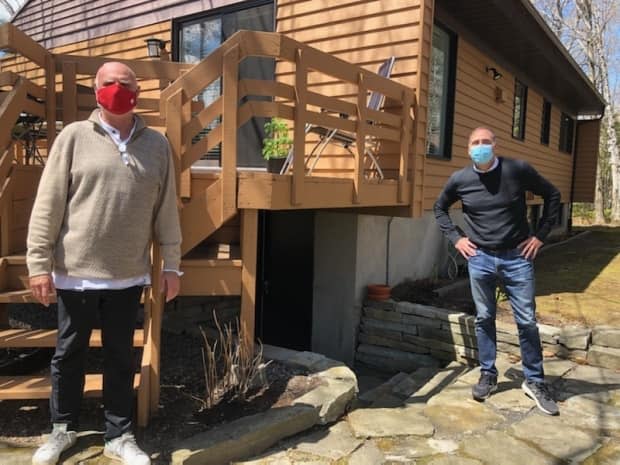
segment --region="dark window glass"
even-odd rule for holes
[[[543,100],[542,114],[541,129],[541,136],[540,140],[542,144],[548,145],[549,143],[550,126],[551,116],[551,104],[548,100]]]
[[[573,150],[574,123],[574,119],[562,112],[560,123],[560,131],[559,150],[567,153],[572,154]]]
[[[272,1],[253,1],[222,8],[185,18],[175,19],[175,57],[178,61],[188,63],[197,63],[206,57],[236,32],[242,29],[262,31],[274,31],[274,6]],[[238,130],[237,151],[238,166],[260,167],[266,164],[261,152],[265,118],[253,118]],[[239,64],[239,79],[274,79],[275,69],[275,62],[272,58],[250,57]],[[222,92],[221,79],[217,79],[204,89],[200,97],[206,107],[219,98]],[[220,116],[211,122],[192,140],[194,144],[220,124]],[[212,160],[212,164],[218,165],[221,153],[221,144],[204,155],[203,159]],[[266,99],[266,97],[247,97],[253,100]]]
[[[427,154],[449,159],[451,155],[454,101],[454,92],[456,69],[456,35],[440,25],[435,23],[433,32],[429,89],[429,100],[427,134]]]
[[[524,140],[525,134],[526,115],[527,103],[527,86],[515,79],[514,105],[513,108],[513,119],[512,136],[517,139]]]

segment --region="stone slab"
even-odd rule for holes
[[[440,393],[444,389],[456,381],[468,369],[463,365],[455,364],[440,370],[422,386],[410,395],[407,400],[407,404],[426,403],[434,396]]]
[[[363,305],[364,308],[373,308],[383,310],[392,311],[396,311],[397,302],[391,299],[389,299],[384,301],[380,301],[366,300]]]
[[[606,347],[595,345],[593,345],[588,349],[587,360],[590,365],[598,366],[615,370],[620,370],[620,349],[616,348]]]
[[[385,457],[383,453],[376,445],[371,442],[366,442],[363,446],[356,450],[348,459],[348,464],[363,465],[383,465],[385,462]]]
[[[439,340],[454,345],[459,345],[469,347],[474,349],[477,348],[477,343],[475,335],[470,335],[454,332],[444,329],[438,329],[426,327],[418,327],[418,335],[423,338]]]
[[[362,331],[368,331],[374,329],[399,333],[417,334],[417,329],[414,325],[403,322],[398,322],[386,321],[368,318],[364,317],[361,322],[361,327]]]
[[[358,339],[359,343],[383,347],[391,348],[408,352],[423,354],[429,354],[430,349],[421,344],[416,344],[406,340],[408,335],[403,336],[404,341],[395,340],[390,338],[364,333],[360,333]]]
[[[573,326],[566,326],[561,328],[559,336],[559,343],[571,350],[575,349],[578,350],[587,350],[589,345],[591,336],[591,331],[589,328],[585,328]]]
[[[584,460],[581,465],[616,465],[620,464],[620,442],[616,441],[609,441],[593,454]]]
[[[538,323],[539,332],[540,338],[543,343],[552,344],[558,344],[559,340],[560,329],[557,327],[549,325]]]
[[[326,430],[321,430],[299,437],[296,442],[295,449],[304,452],[320,457],[332,460],[338,460],[349,455],[361,445],[362,441],[354,437],[352,430],[346,422],[339,422],[332,426]]]
[[[502,431],[490,431],[482,435],[471,437],[461,443],[461,451],[469,456],[483,460],[485,464],[518,465],[528,464],[529,465],[557,465],[556,460],[543,454],[524,442],[509,435]]]
[[[393,376],[385,382],[374,388],[362,394],[357,398],[365,402],[372,402],[382,395],[391,392],[392,388],[404,379],[410,377],[406,374],[408,373],[400,372]]]
[[[592,335],[592,344],[600,346],[610,347],[615,348],[620,348],[620,328],[616,327],[606,326],[598,326],[593,328]]]
[[[570,425],[581,428],[585,428],[618,436],[620,435],[620,408],[610,404],[605,404],[586,398],[579,396],[574,396],[567,399],[560,404],[561,414],[562,421]]]
[[[615,371],[599,367],[584,365],[577,365],[571,372],[564,376],[560,383],[558,391],[559,395],[559,400],[564,400],[571,397],[580,397],[620,407],[620,372]]]
[[[364,317],[365,317],[377,320],[389,321],[398,323],[402,321],[402,315],[400,312],[396,312],[392,310],[384,310],[372,308],[364,308],[363,313]]]
[[[509,389],[506,385],[501,386],[501,389],[491,395],[485,402],[500,410],[506,410],[519,413],[525,413],[531,410],[535,405],[531,399],[526,396],[520,387],[521,382],[514,382]]]
[[[511,434],[520,439],[534,444],[542,450],[559,459],[576,458],[583,455],[587,456],[594,452],[600,445],[600,438],[597,432],[579,429],[562,422],[561,417],[551,417],[535,412],[523,420],[511,426]]]
[[[171,465],[218,465],[258,454],[282,439],[308,429],[317,423],[319,419],[318,408],[297,405],[288,407],[275,408],[260,414],[247,416],[214,429],[194,436],[181,442],[171,454]]]
[[[427,465],[484,465],[484,463],[480,461],[475,459],[467,458],[455,455],[449,455],[445,456],[434,458],[427,462],[426,461]]]
[[[358,409],[348,414],[347,421],[353,430],[356,437],[372,438],[376,437],[409,436],[415,436],[428,437],[432,436],[434,432],[434,428],[430,421],[423,415],[421,406],[413,406],[411,407],[385,409]]]
[[[438,366],[438,361],[430,356],[423,354],[418,354],[387,348],[364,344],[360,344],[357,349],[358,354],[365,354],[377,357],[385,358],[394,367],[400,367],[400,371],[412,371],[421,366]]]
[[[357,381],[348,379],[340,380],[325,378],[324,380],[326,384],[319,386],[295,400],[292,405],[306,405],[311,406],[319,410],[319,422],[322,424],[333,422],[342,416],[346,409],[357,393]]]
[[[36,449],[32,448],[28,448],[0,447],[0,464],[23,465],[32,465],[32,456]]]
[[[445,439],[435,439],[433,438],[425,439],[417,437],[398,437],[396,438],[382,438],[374,440],[378,447],[384,453],[387,463],[400,462],[409,463],[416,463],[415,459],[441,454],[446,454],[454,452],[458,449],[458,444],[455,440]]]

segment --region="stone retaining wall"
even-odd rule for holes
[[[456,360],[474,364],[478,360],[473,316],[466,313],[413,303],[388,300],[383,302],[366,301],[364,305],[358,339],[356,362],[387,371],[411,371],[420,367]],[[620,370],[620,328],[605,327],[583,328],[573,326],[560,328],[539,324],[539,328],[544,355],[571,359],[582,363]],[[515,356],[520,356],[516,324],[497,321],[497,347],[499,352]]]

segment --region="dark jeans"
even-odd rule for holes
[[[58,337],[55,354],[51,363],[52,393],[50,400],[52,423],[67,423],[70,430],[77,430],[80,406],[84,389],[85,365],[91,332],[96,322],[98,313],[101,325],[104,360],[103,385],[103,397],[106,428],[105,439],[109,440],[131,431],[133,408],[133,382],[135,370],[133,342],[133,337],[142,287],[137,286],[120,290],[94,290],[80,291],[58,290]]]
[[[524,376],[528,381],[543,382],[544,378],[541,344],[535,314],[535,284],[533,263],[523,257],[518,249],[492,251],[479,248],[476,256],[470,257],[468,262],[471,290],[477,313],[475,324],[481,371],[497,375],[495,364],[496,354],[496,289],[498,281],[502,283],[510,302],[518,330]]]

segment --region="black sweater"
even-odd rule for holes
[[[543,242],[554,224],[560,205],[560,192],[526,162],[498,156],[499,165],[488,173],[477,173],[471,165],[454,173],[449,179],[434,206],[434,213],[441,230],[454,245],[461,236],[448,213],[450,206],[458,200],[462,200],[462,208],[466,224],[465,234],[475,245],[492,249],[506,249],[515,247],[530,235],[527,217],[525,192],[530,191],[544,198],[543,216],[534,235]]]

